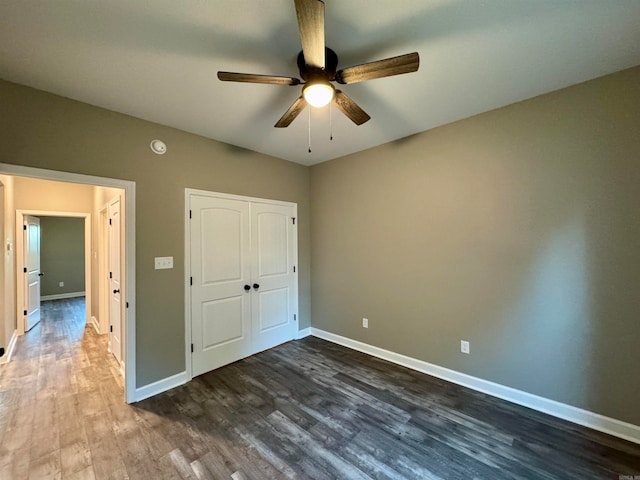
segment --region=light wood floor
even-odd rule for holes
[[[84,302],[62,300],[43,304],[43,322],[19,340],[14,360],[0,369],[0,479],[97,479],[118,478],[143,479],[279,479],[283,478],[344,479],[374,478],[379,479],[618,479],[620,475],[640,475],[640,446],[564,422],[314,338],[292,342],[201,376],[186,385],[131,406],[123,403],[122,380],[113,361],[106,353],[106,339],[84,325]]]

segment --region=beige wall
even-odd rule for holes
[[[0,95],[3,111],[0,117],[0,162],[136,181],[136,253],[137,385],[142,386],[184,370],[184,188],[192,188],[296,202],[299,215],[299,249],[300,329],[310,325],[310,308],[309,171],[307,167],[256,153],[180,131],[0,80]],[[174,256],[174,270],[153,270],[154,256]],[[155,138],[161,138],[168,146],[168,152],[160,157],[152,153],[148,143]]]
[[[445,367],[640,425],[640,291],[640,71],[639,67],[481,115],[311,168],[313,326]],[[460,339],[471,341],[471,355],[460,354]],[[362,317],[369,317],[369,329],[361,328]]]
[[[8,347],[9,339],[6,338],[5,331],[5,305],[6,301],[5,294],[5,263],[6,253],[5,220],[5,188],[2,175],[0,177],[0,237],[2,248],[2,260],[0,263],[0,297],[3,301],[0,305],[0,348],[4,349],[3,355],[8,354]],[[7,358],[7,357],[0,358],[0,363]]]
[[[14,180],[15,198],[15,209],[22,210],[37,210],[53,212],[91,213],[93,206],[93,186],[15,176]],[[3,161],[2,163],[12,163]]]
[[[81,292],[85,292],[85,218],[59,217],[40,216],[41,242],[41,270],[44,274],[41,283],[41,295],[46,296]],[[65,283],[61,288],[60,282]]]
[[[0,266],[3,283],[3,288],[0,292],[0,298],[2,298],[2,304],[0,307],[0,346],[7,350],[9,342],[16,328],[16,309],[15,300],[16,296],[15,275],[15,224],[13,212],[14,212],[14,181],[13,177],[0,175],[0,181],[3,185],[4,195],[4,210],[0,212],[2,216],[0,220],[4,234],[2,238],[3,252],[3,262]]]

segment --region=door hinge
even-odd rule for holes
[[[297,314],[294,314],[294,321],[297,321]]]
[[[194,351],[194,346],[192,342],[191,347],[191,353],[195,352]]]
[[[193,283],[193,277],[190,277],[190,284],[192,287]]]
[[[109,272],[109,278],[112,279],[112,272]]]
[[[126,304],[126,308],[129,308],[129,302],[124,303]]]
[[[26,316],[28,314],[27,310],[24,310],[24,315]]]
[[[109,329],[110,333],[114,332],[113,331],[113,326],[111,325],[110,324]]]
[[[112,219],[109,219],[109,225],[112,225]]]
[[[189,217],[191,220],[192,216],[192,210],[189,210]]]
[[[296,270],[296,266],[293,266],[293,271],[295,274]]]
[[[25,230],[27,230],[27,226],[25,225],[23,225],[23,230],[27,231]]]
[[[25,274],[26,272],[27,274],[27,269],[25,266],[23,270]]]
[[[297,218],[293,217],[292,218],[293,225],[297,224],[296,223],[296,219]]]

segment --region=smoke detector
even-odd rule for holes
[[[158,139],[155,139],[151,141],[150,146],[151,150],[155,153],[159,155],[166,153],[167,149],[167,148],[166,144],[162,141]]]

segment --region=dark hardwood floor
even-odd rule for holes
[[[204,375],[183,386],[130,406],[123,403],[123,383],[115,363],[106,352],[106,337],[85,326],[83,300],[62,300],[43,303],[43,321],[19,340],[13,362],[0,367],[0,479],[116,479],[279,479],[283,478],[342,479],[619,479],[621,475],[640,475],[640,446],[611,437],[313,338],[294,341]]]

